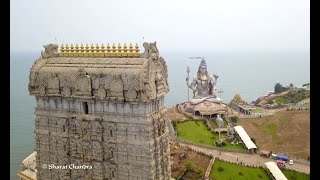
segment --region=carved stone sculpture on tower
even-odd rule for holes
[[[191,104],[197,104],[204,101],[205,100],[207,100],[211,102],[221,102],[220,98],[217,98],[216,95],[215,88],[218,76],[214,74],[210,76],[207,70],[207,66],[206,63],[204,59],[202,59],[198,69],[197,75],[194,77],[192,82],[189,82],[189,74],[186,78],[186,82],[188,87],[193,90],[194,94],[193,99],[190,100]]]
[[[77,80],[75,86],[76,95],[91,95],[91,83],[90,76],[86,74],[86,73],[83,68],[80,68],[79,71],[79,75]]]

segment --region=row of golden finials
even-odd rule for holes
[[[130,43],[129,48],[127,46],[125,42],[122,48],[120,42],[117,47],[114,42],[111,48],[109,42],[106,48],[102,42],[102,45],[96,44],[96,46],[95,47],[93,43],[90,48],[88,44],[84,47],[83,43],[79,46],[77,43],[74,47],[72,43],[69,47],[67,43],[64,47],[63,43],[60,48],[60,51],[59,56],[79,56],[100,57],[139,57],[140,55],[140,50],[138,45],[137,42],[134,48],[132,45],[132,43]]]

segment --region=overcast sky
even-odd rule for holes
[[[12,52],[23,51],[39,51],[43,49],[42,45],[49,43],[57,43],[60,47],[61,43],[125,43],[141,43],[144,37],[144,41],[156,41],[160,51],[260,51],[309,51],[310,45],[310,0],[157,0],[78,0],[10,0],[10,47]]]

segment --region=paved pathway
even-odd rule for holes
[[[274,160],[269,158],[261,157],[260,155],[256,154],[249,154],[234,152],[226,152],[198,146],[194,145],[190,145],[180,142],[178,143],[182,146],[188,146],[194,150],[198,151],[215,156],[228,161],[237,162],[241,162],[241,161],[246,164],[252,165],[265,166],[264,162],[265,163],[270,161],[277,162]],[[292,165],[286,164],[286,168],[295,170],[300,172],[309,173],[310,173],[310,164],[306,163],[300,163],[294,162],[294,164]]]

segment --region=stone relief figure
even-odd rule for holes
[[[124,84],[121,78],[120,79],[120,75],[115,75],[114,74],[113,79],[110,86],[110,92],[111,96],[116,97],[123,97]]]
[[[49,79],[48,80],[48,93],[55,94],[60,94],[60,85],[59,78],[58,78],[56,73],[52,73]]]
[[[58,56],[58,45],[56,44],[49,44],[47,45],[43,45],[43,46],[45,49],[45,51],[41,51],[41,57],[46,59],[51,57],[55,57]]]
[[[197,104],[206,100],[213,102],[221,102],[220,98],[216,98],[215,88],[218,76],[214,74],[215,75],[209,75],[208,70],[207,72],[207,67],[206,63],[204,59],[203,58],[199,66],[199,68],[197,74],[193,79],[193,80],[190,84],[189,79],[189,74],[186,78],[186,82],[188,87],[194,91],[194,96],[192,100],[190,100],[191,104]]]
[[[44,85],[40,85],[39,88],[39,94],[41,95],[45,95],[46,93],[46,87]]]
[[[141,57],[145,58],[152,57],[153,59],[157,59],[159,57],[159,53],[158,49],[156,45],[156,41],[153,43],[149,43],[145,42],[144,41],[143,46],[145,50],[144,53],[141,54]]]
[[[92,92],[90,76],[86,74],[86,73],[83,67],[79,69],[79,74],[75,84],[75,87],[76,95],[84,95],[91,96],[91,92]]]

